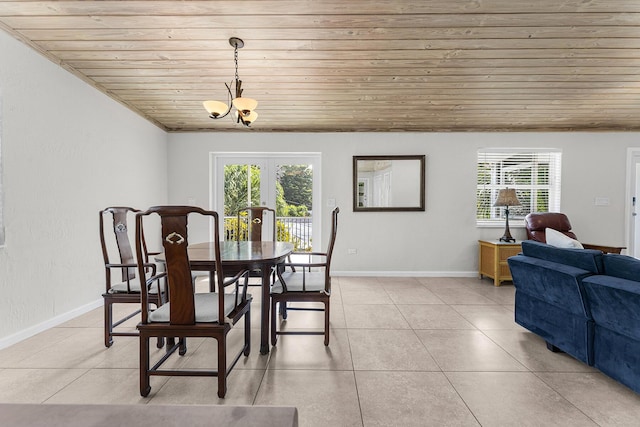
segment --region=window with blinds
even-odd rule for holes
[[[504,225],[503,213],[505,208],[493,206],[497,198],[499,190],[509,187],[515,189],[521,206],[509,207],[510,218],[524,218],[529,212],[560,212],[561,180],[561,151],[557,149],[501,149],[479,149],[477,156],[477,226]]]

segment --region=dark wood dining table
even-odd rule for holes
[[[294,248],[293,244],[285,242],[264,241],[260,242],[242,241],[221,241],[220,246],[223,268],[228,267],[233,269],[242,268],[253,270],[260,270],[261,274],[261,337],[260,354],[267,354],[269,350],[270,291],[269,286],[272,267],[284,262],[288,255],[290,255]],[[204,243],[190,244],[187,250],[192,270],[215,272],[214,242],[205,242]],[[212,277],[210,273],[210,286],[215,286]]]

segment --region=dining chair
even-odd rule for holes
[[[284,268],[275,268],[278,279],[271,288],[271,342],[275,347],[278,335],[324,335],[324,346],[329,345],[330,300],[331,292],[331,261],[337,233],[339,207],[335,207],[331,215],[331,229],[328,247],[326,252],[292,252],[292,257],[298,259],[302,257],[308,257],[308,261],[304,262],[300,261],[284,263]],[[284,322],[287,318],[288,310],[324,311],[324,331],[298,331],[277,329],[277,320],[280,315]],[[288,304],[293,302],[310,303],[320,303],[324,306],[320,308],[314,306],[292,306]],[[276,311],[277,304],[280,308],[280,312]],[[287,267],[294,267],[294,269],[287,269]]]
[[[237,215],[236,227],[234,236],[236,241],[248,241],[252,242],[271,241],[277,241],[276,230],[276,211],[271,208],[259,206],[247,207],[238,210]],[[261,272],[258,270],[252,270],[249,277],[261,277]],[[275,274],[271,279],[275,281]],[[268,286],[272,285],[269,282]]]
[[[105,346],[110,347],[113,343],[113,336],[138,336],[137,331],[113,330],[118,326],[140,313],[139,307],[141,299],[141,284],[139,279],[136,275],[137,265],[130,242],[128,222],[139,210],[129,207],[107,207],[99,212],[100,238],[105,268],[105,278],[106,288],[103,294],[104,306],[104,332]],[[114,321],[113,316],[113,304],[136,304],[136,310]],[[156,268],[155,264],[149,262],[149,256],[156,253],[149,253],[142,233],[141,237],[142,249],[142,258],[147,276]],[[164,288],[154,288],[149,289],[149,301],[157,307],[163,303],[164,295]],[[114,234],[113,238],[109,238],[108,225],[109,223]],[[163,346],[160,341],[157,346]],[[117,257],[119,262],[114,262]],[[118,255],[115,254],[117,248]]]
[[[218,378],[218,397],[224,398],[227,388],[227,377],[242,355],[248,356],[250,352],[250,310],[252,298],[247,292],[246,282],[239,279],[246,277],[247,271],[243,269],[230,278],[226,278],[221,259],[218,213],[197,207],[181,206],[157,206],[136,214],[136,252],[140,260],[144,253],[142,234],[143,223],[152,217],[159,218],[166,271],[157,274],[149,279],[150,283],[167,280],[168,302],[154,310],[150,310],[150,294],[144,287],[142,294],[142,320],[138,325],[140,349],[140,394],[145,397],[151,392],[150,376],[160,375],[169,376],[214,376]],[[215,260],[215,276],[218,292],[196,293],[191,274],[191,265],[188,252],[188,218],[193,215],[199,215],[211,220],[214,232],[213,241],[213,253]],[[217,369],[181,369],[174,363],[171,367],[163,368],[164,363],[178,350],[179,356],[187,353],[187,341],[189,337],[214,338],[217,342]],[[244,342],[240,351],[233,355],[231,363],[227,365],[227,335],[235,324],[244,318]],[[149,339],[153,337],[164,337],[168,340],[167,351],[150,367]],[[140,262],[138,266],[138,274],[144,274],[145,264]]]

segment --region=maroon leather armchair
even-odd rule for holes
[[[550,228],[558,231],[573,239],[578,240],[575,234],[571,230],[571,225],[567,216],[563,213],[547,212],[529,213],[525,218],[526,231],[528,239],[546,243],[545,229]],[[582,243],[584,248],[600,250],[605,253],[615,253],[619,254],[624,247],[599,245]]]

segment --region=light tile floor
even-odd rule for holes
[[[299,407],[300,426],[548,426],[637,426],[640,418],[640,395],[565,354],[548,352],[542,339],[513,323],[514,288],[509,282],[495,288],[492,281],[473,278],[402,278],[336,277],[331,304],[332,326],[330,347],[324,347],[321,336],[281,336],[269,355],[259,355],[259,303],[254,302],[252,317],[252,355],[241,360],[229,378],[229,389],[226,399],[217,399],[216,378],[152,377],[152,393],[146,398],[140,397],[138,382],[138,339],[118,336],[110,350],[103,347],[101,308],[0,351],[0,402],[167,404],[285,405]],[[215,342],[191,340],[187,356],[175,356],[175,364],[194,367],[215,366]],[[321,313],[291,311],[285,327],[290,329],[321,326]],[[232,331],[235,346],[241,343],[241,327]],[[126,327],[136,327],[133,318]]]

